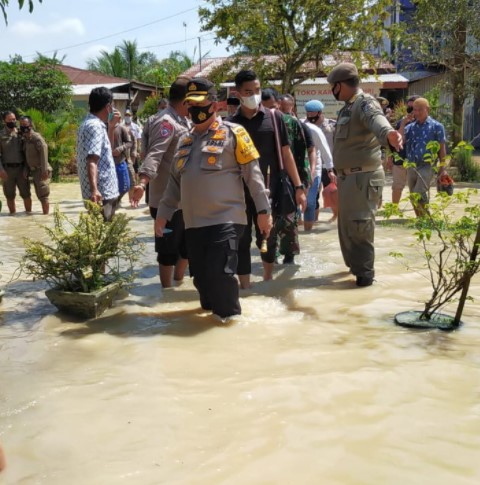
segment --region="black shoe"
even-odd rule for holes
[[[283,264],[295,264],[294,257],[294,255],[285,255],[283,260]]]
[[[357,276],[356,281],[356,285],[360,287],[367,287],[372,285],[373,283],[373,278],[371,277]]]

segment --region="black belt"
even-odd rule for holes
[[[13,167],[19,167],[24,165],[20,163],[20,164],[4,163],[3,166],[6,167],[12,168]]]

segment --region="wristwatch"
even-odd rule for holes
[[[295,190],[300,190],[304,191],[305,189],[305,188],[304,184],[299,184],[301,185],[295,186]]]
[[[138,185],[141,186],[144,191],[146,190],[146,184],[142,182],[139,182]]]
[[[269,214],[272,212],[268,211],[270,210],[264,209],[257,212],[258,215],[263,214]]]

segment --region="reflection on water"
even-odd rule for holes
[[[410,331],[392,325],[394,313],[419,307],[429,290],[426,281],[388,256],[390,250],[405,249],[412,238],[401,224],[381,225],[376,232],[378,282],[371,288],[357,289],[342,263],[335,227],[321,222],[311,234],[302,235],[300,265],[278,267],[274,281],[261,283],[259,259],[254,265],[255,287],[242,293],[243,315],[224,325],[199,307],[196,291],[188,279],[179,287],[161,292],[151,240],[152,224],[143,209],[128,212],[138,217],[134,226],[147,237],[148,249],[134,287],[99,319],[84,323],[62,316],[45,300],[43,283],[20,280],[10,283],[0,313],[0,439],[6,450],[9,468],[0,478],[2,484],[245,484],[390,484],[480,484],[480,302],[467,303],[463,329],[452,333]],[[50,219],[40,215],[11,217],[0,214],[0,236],[3,282],[7,282],[22,251],[22,236],[40,234],[36,225]],[[81,209],[77,186],[53,186],[53,193],[71,214]],[[479,277],[472,282],[471,295],[480,295]],[[324,222],[330,215],[322,212]]]

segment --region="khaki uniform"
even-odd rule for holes
[[[384,115],[376,99],[360,90],[345,105],[339,113],[334,138],[333,159],[338,175],[338,186],[339,204],[338,227],[340,244],[345,263],[356,277],[374,278],[374,238],[375,216],[385,182],[385,177],[381,157],[381,145],[388,145],[387,135],[393,129]]]
[[[187,248],[191,274],[194,278],[194,284],[199,292],[202,307],[222,317],[241,313],[238,284],[235,274],[237,270],[239,240],[247,223],[243,181],[247,186],[254,201],[257,211],[269,210],[270,206],[258,160],[259,155],[248,134],[242,126],[216,119],[207,131],[201,134],[190,132],[181,137],[173,159],[170,176],[164,196],[158,206],[157,217],[170,219],[181,201],[185,223]]]
[[[45,141],[41,135],[31,129],[31,133],[30,137],[24,137],[24,143],[23,147],[27,164],[32,177],[36,195],[41,202],[48,202],[48,198],[50,193],[50,189],[49,185],[52,169],[48,162],[48,147]],[[49,178],[45,180],[42,180],[42,175],[48,172]]]
[[[170,172],[170,168],[178,142],[181,136],[188,132],[190,126],[186,118],[177,114],[173,107],[169,106],[165,110],[150,117],[145,124],[142,136],[142,144],[145,154],[144,160],[139,170],[139,177],[143,174],[149,178],[149,207],[157,208],[160,201],[163,195],[168,182]]]
[[[16,196],[16,188],[18,187],[22,199],[29,199],[31,196],[29,180],[25,177],[25,171],[26,167],[22,141],[19,135],[16,131],[11,132],[5,128],[0,133],[0,170],[5,170],[9,178],[3,181],[3,191],[6,198],[12,201]]]

